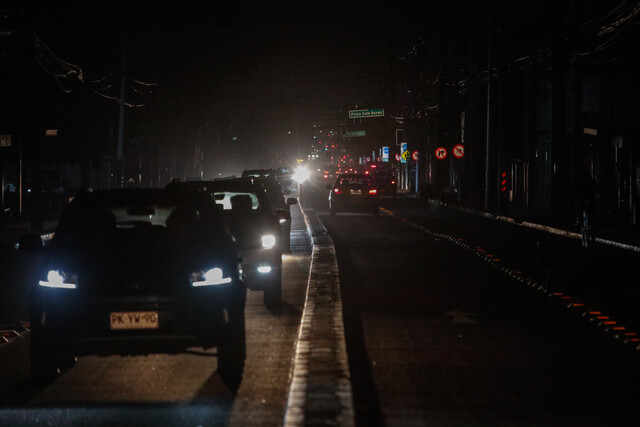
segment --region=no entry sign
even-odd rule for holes
[[[462,144],[458,144],[453,147],[453,154],[456,158],[460,158],[464,157],[464,147]]]

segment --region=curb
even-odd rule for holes
[[[305,303],[300,324],[292,366],[288,397],[285,410],[284,426],[325,425],[355,426],[355,417],[343,322],[338,266],[333,241],[315,213],[311,217],[301,208],[313,246]]]

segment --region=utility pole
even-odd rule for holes
[[[117,147],[117,164],[118,170],[117,177],[118,183],[117,185],[120,189],[124,187],[124,176],[123,153],[124,116],[126,85],[126,47],[123,47],[122,54],[122,65],[120,87],[119,112],[118,134]]]
[[[491,56],[492,50],[492,46],[491,15],[489,15],[488,20],[489,27],[488,32],[488,52],[487,67],[488,73],[487,80],[486,122],[486,137],[485,168],[484,191],[484,209],[489,211],[490,205],[490,150],[491,146],[490,139],[492,137],[491,132],[491,107],[492,75],[492,60]]]

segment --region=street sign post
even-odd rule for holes
[[[435,154],[436,158],[441,160],[446,158],[447,154],[447,150],[443,147],[438,147],[437,149],[436,147]]]
[[[458,144],[453,147],[453,155],[457,158],[463,158],[464,156],[464,147],[462,144]]]
[[[408,143],[404,142],[400,144],[400,152],[401,162],[405,164],[410,155],[410,153],[408,150]]]
[[[366,131],[362,130],[357,130],[359,131],[346,131],[344,134],[345,137],[361,137],[366,136]]]
[[[382,149],[382,162],[389,162],[389,147],[387,146],[383,146]]]
[[[384,116],[384,109],[382,108],[378,108],[376,109],[369,109],[353,110],[349,110],[349,118],[355,118],[376,117],[380,117]]]

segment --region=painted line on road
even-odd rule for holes
[[[289,427],[311,425],[326,425],[355,426],[355,416],[343,321],[338,266],[332,239],[314,211],[309,210],[309,215],[301,208],[313,245],[306,297],[294,353],[287,403],[285,408],[284,425]]]
[[[635,350],[640,352],[640,335],[636,332],[627,330],[624,325],[620,325],[608,315],[603,315],[601,311],[594,307],[588,307],[586,303],[563,293],[549,290],[545,285],[539,283],[519,270],[506,265],[497,257],[492,254],[485,248],[469,244],[462,238],[445,233],[436,232],[413,222],[385,208],[379,208],[386,214],[408,225],[418,229],[432,237],[448,241],[463,248],[471,251],[487,263],[519,282],[527,285],[551,299],[565,308],[574,311],[593,324],[622,343],[629,346]]]

